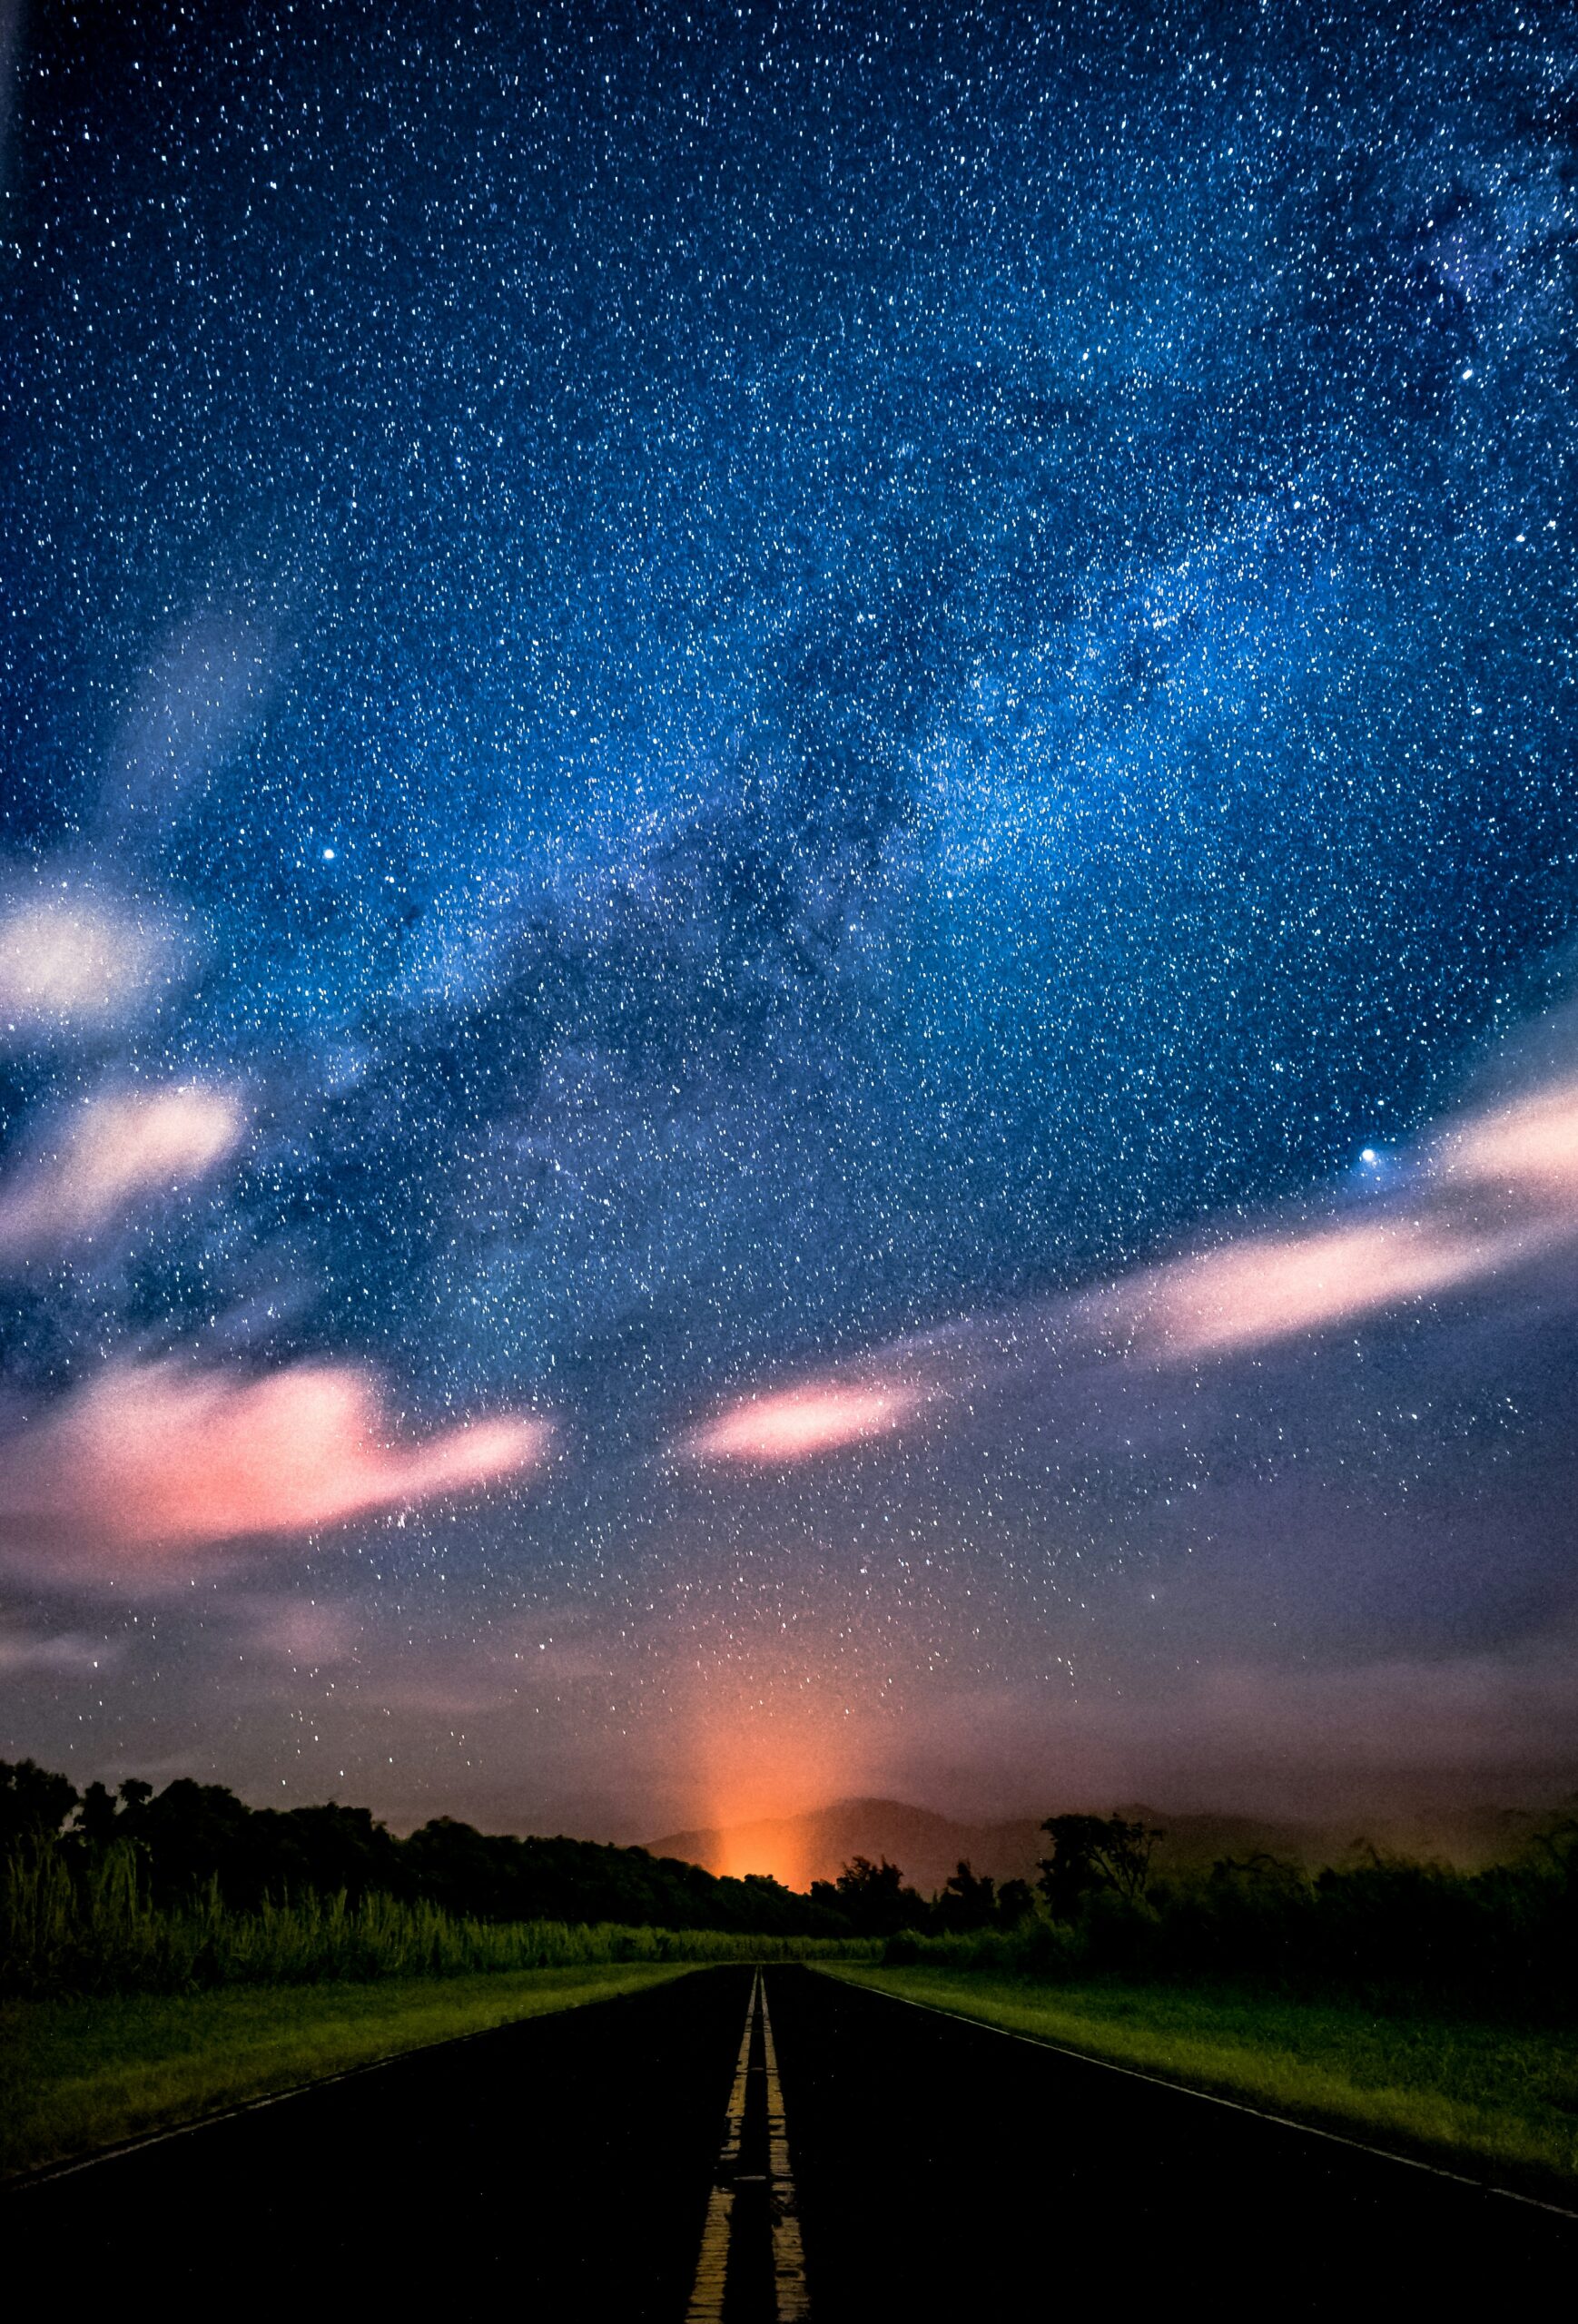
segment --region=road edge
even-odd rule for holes
[[[1498,2198],[1547,2212],[1578,2226],[1578,2208],[1414,2155],[1305,2120],[1278,2113],[1244,2099],[1235,2098],[1187,2083],[1162,2073],[1134,2066],[1015,2029],[991,2024],[989,2020],[844,1977],[834,1965],[804,1965],[853,1989],[1013,2042],[1251,2116],[1278,2127],[1319,2139]]]
[[[0,2201],[168,2141],[351,2080],[399,2065],[405,2061],[490,2038],[535,2019],[637,1999],[646,1992],[699,1970],[735,1965],[702,1962],[672,1965],[672,1974],[637,1991],[588,1997],[466,2032],[419,2043],[269,2092],[261,2093],[73,2156],[0,2179]]]

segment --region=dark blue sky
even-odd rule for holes
[[[176,1088],[223,1092],[245,1134],[87,1214],[15,1231],[5,1287],[7,1408],[35,1433],[136,1366],[255,1384],[297,1366],[378,1366],[391,1430],[529,1410],[556,1421],[554,1464],[476,1501],[432,1502],[198,1554],[206,1628],[92,1543],[43,1485],[14,1519],[21,1748],[316,1790],[616,1823],[692,1800],[679,1727],[721,1735],[788,1691],[811,1731],[850,1714],[883,1738],[826,1775],[1037,1796],[1060,1778],[1036,1720],[1098,1620],[1097,1721],[1126,1670],[1534,1652],[1564,1616],[1567,1558],[1549,1498],[1569,1451],[1545,1393],[1568,1359],[1560,1302],[1510,1420],[1506,1349],[1409,1427],[1328,1384],[1217,1413],[1192,1490],[1257,1491],[1244,1538],[1294,1544],[1288,1612],[1173,1512],[1174,1453],[1114,1462],[1110,1411],[1052,1463],[1016,1389],[860,1474],[676,1483],[662,1448],[720,1397],[824,1367],[897,1334],[1104,1281],[1292,1197],[1363,1199],[1363,1149],[1399,1155],[1562,990],[1578,900],[1572,459],[1578,438],[1578,34],[1565,8],[77,6],[38,5],[18,44],[0,279],[0,735],[5,910],[98,915],[147,969],[125,1006],[15,1031],[0,1068],[12,1185],[64,1170],[74,1112]],[[1495,1444],[1516,1576],[1465,1549],[1446,1620],[1420,1577],[1474,1502],[1462,1444]],[[559,1695],[507,1713],[474,1674],[547,1606],[584,1643]],[[304,1606],[330,1610],[336,1647],[251,1692],[247,1640]],[[1024,1738],[973,1776],[966,1705],[1003,1696]],[[179,1650],[153,1660],[105,1610],[130,1591]],[[1305,1442],[1327,1487],[1287,1499],[1273,1430]],[[1135,1606],[1179,1572],[1193,1595],[1160,1643]],[[1431,1548],[1396,1512],[1418,1490],[1441,1501]],[[404,1709],[388,1675],[393,1635],[425,1690]],[[1335,1542],[1376,1542],[1356,1598]]]

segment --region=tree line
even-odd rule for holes
[[[845,1917],[762,1875],[733,1879],[642,1850],[571,1839],[488,1835],[448,1816],[432,1819],[402,1840],[365,1808],[331,1803],[284,1809],[251,1808],[224,1786],[177,1777],[161,1790],[136,1777],[111,1789],[95,1781],[80,1793],[67,1777],[25,1761],[0,1764],[0,1856],[46,1846],[84,1873],[114,1848],[133,1851],[154,1907],[173,1910],[213,1888],[230,1910],[243,1913],[305,1896],[343,1896],[353,1908],[373,1896],[429,1905],[458,1917],[500,1923],[550,1922],[833,1937],[847,1933]]]
[[[1578,1813],[1559,1814],[1531,1828],[1511,1859],[1472,1872],[1388,1856],[1356,1843],[1349,1863],[1316,1871],[1266,1855],[1220,1859],[1201,1874],[1158,1878],[1153,1862],[1161,1830],[1119,1816],[1050,1816],[1038,1881],[995,1880],[962,1861],[934,1897],[923,1897],[893,1863],[858,1856],[804,1896],[764,1875],[729,1878],[645,1850],[567,1839],[488,1835],[445,1816],[399,1839],[366,1809],[330,1803],[287,1809],[251,1808],[226,1787],[179,1777],[159,1791],[140,1779],[77,1790],[68,1778],[27,1761],[0,1764],[0,1856],[44,1857],[84,1892],[112,1864],[124,1865],[152,1910],[178,1913],[201,1898],[237,1915],[317,1898],[353,1911],[381,1899],[479,1925],[547,1924],[885,1945],[890,1960],[935,1958],[1014,1974],[1271,1979],[1289,1987],[1412,1988],[1497,2003],[1510,1994],[1542,2008],[1578,2002]]]
[[[732,1878],[644,1850],[569,1839],[488,1835],[449,1816],[433,1818],[401,1840],[367,1809],[334,1802],[282,1809],[251,1807],[226,1787],[180,1777],[160,1790],[136,1777],[111,1788],[95,1780],[80,1792],[68,1777],[27,1760],[0,1763],[0,1857],[25,1845],[54,1846],[81,1869],[121,1846],[133,1849],[153,1906],[171,1910],[213,1888],[232,1911],[245,1912],[304,1895],[343,1897],[353,1907],[373,1896],[429,1904],[454,1915],[494,1922],[545,1921],[812,1936],[888,1937],[904,1930],[948,1935],[1018,1928],[1037,1915],[1037,1895],[1027,1881],[979,1875],[963,1860],[934,1897],[924,1898],[887,1858],[853,1857],[833,1881],[814,1881],[806,1896],[762,1874]]]
[[[1578,1800],[1567,1809],[1530,1824],[1506,1859],[1470,1871],[1388,1854],[1356,1840],[1346,1863],[1315,1869],[1264,1853],[1219,1859],[1201,1873],[1158,1877],[1152,1861],[1163,1831],[1118,1816],[1060,1815],[1043,1823],[1051,1848],[1040,1864],[1035,1910],[1007,1926],[979,1915],[973,1932],[952,1935],[914,1916],[889,1936],[885,1956],[1049,1978],[1105,1975],[1177,1982],[1241,1981],[1304,1994],[1330,1992],[1366,1995],[1385,2008],[1401,1994],[1450,2006],[1569,2018],[1578,2003]]]
[[[370,1896],[429,1904],[454,1915],[495,1922],[547,1921],[815,1936],[888,1937],[904,1930],[944,1936],[1018,1928],[1037,1915],[1038,1896],[1028,1881],[978,1875],[962,1860],[935,1896],[924,1898],[889,1859],[855,1856],[833,1881],[814,1881],[806,1896],[762,1874],[732,1878],[640,1849],[568,1839],[489,1835],[449,1816],[433,1818],[401,1840],[367,1809],[334,1802],[282,1809],[251,1807],[226,1787],[180,1777],[157,1792],[146,1780],[129,1777],[113,1791],[98,1780],[79,1792],[67,1777],[26,1761],[0,1763],[0,1857],[28,1845],[54,1846],[81,1869],[121,1846],[133,1849],[153,1906],[171,1910],[212,1889],[239,1913],[304,1895],[343,1896],[353,1908]],[[1069,1888],[1067,1837],[1062,1873],[1043,1889],[1054,1910]],[[1098,1819],[1058,1818],[1064,1831]]]
[[[48,1846],[82,1873],[118,1848],[132,1850],[151,1905],[172,1911],[213,1890],[231,1911],[244,1913],[306,1896],[342,1896],[352,1908],[374,1896],[432,1905],[454,1916],[488,1922],[596,1924],[795,1936],[884,1938],[906,1928],[941,1935],[1015,1927],[1036,1911],[1030,1884],[975,1875],[963,1861],[935,1898],[924,1899],[886,1858],[854,1857],[833,1881],[814,1881],[806,1896],[762,1874],[733,1878],[641,1849],[571,1839],[488,1835],[449,1816],[431,1819],[402,1840],[365,1808],[333,1802],[283,1809],[251,1807],[226,1787],[179,1777],[159,1791],[140,1777],[78,1789],[66,1777],[27,1760],[0,1763],[0,1859],[25,1847]]]

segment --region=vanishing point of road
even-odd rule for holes
[[[415,2053],[15,2188],[0,2209],[12,2285],[30,2280],[66,2314],[196,2301],[218,2314],[494,2317],[692,2324],[1097,2317],[1442,2317],[1512,2313],[1578,2281],[1578,2219],[1355,2145],[897,2001],[800,1967],[702,1970],[653,1989]]]

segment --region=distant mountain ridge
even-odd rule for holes
[[[677,1832],[643,1844],[652,1856],[674,1857],[719,1874],[766,1873],[802,1891],[816,1879],[833,1879],[853,1856],[885,1857],[902,1866],[906,1880],[928,1896],[939,1890],[962,1858],[980,1875],[1033,1880],[1049,1844],[1037,1817],[974,1824],[893,1799],[862,1797],[784,1817],[731,1827]],[[1510,1827],[1504,1811],[1488,1808],[1431,1820],[1350,1817],[1340,1823],[1284,1822],[1224,1813],[1173,1813],[1134,1802],[1118,1804],[1115,1812],[1164,1831],[1154,1859],[1157,1872],[1183,1872],[1205,1867],[1219,1857],[1265,1852],[1314,1867],[1347,1857],[1358,1841],[1463,1863],[1480,1862],[1504,1850]]]

